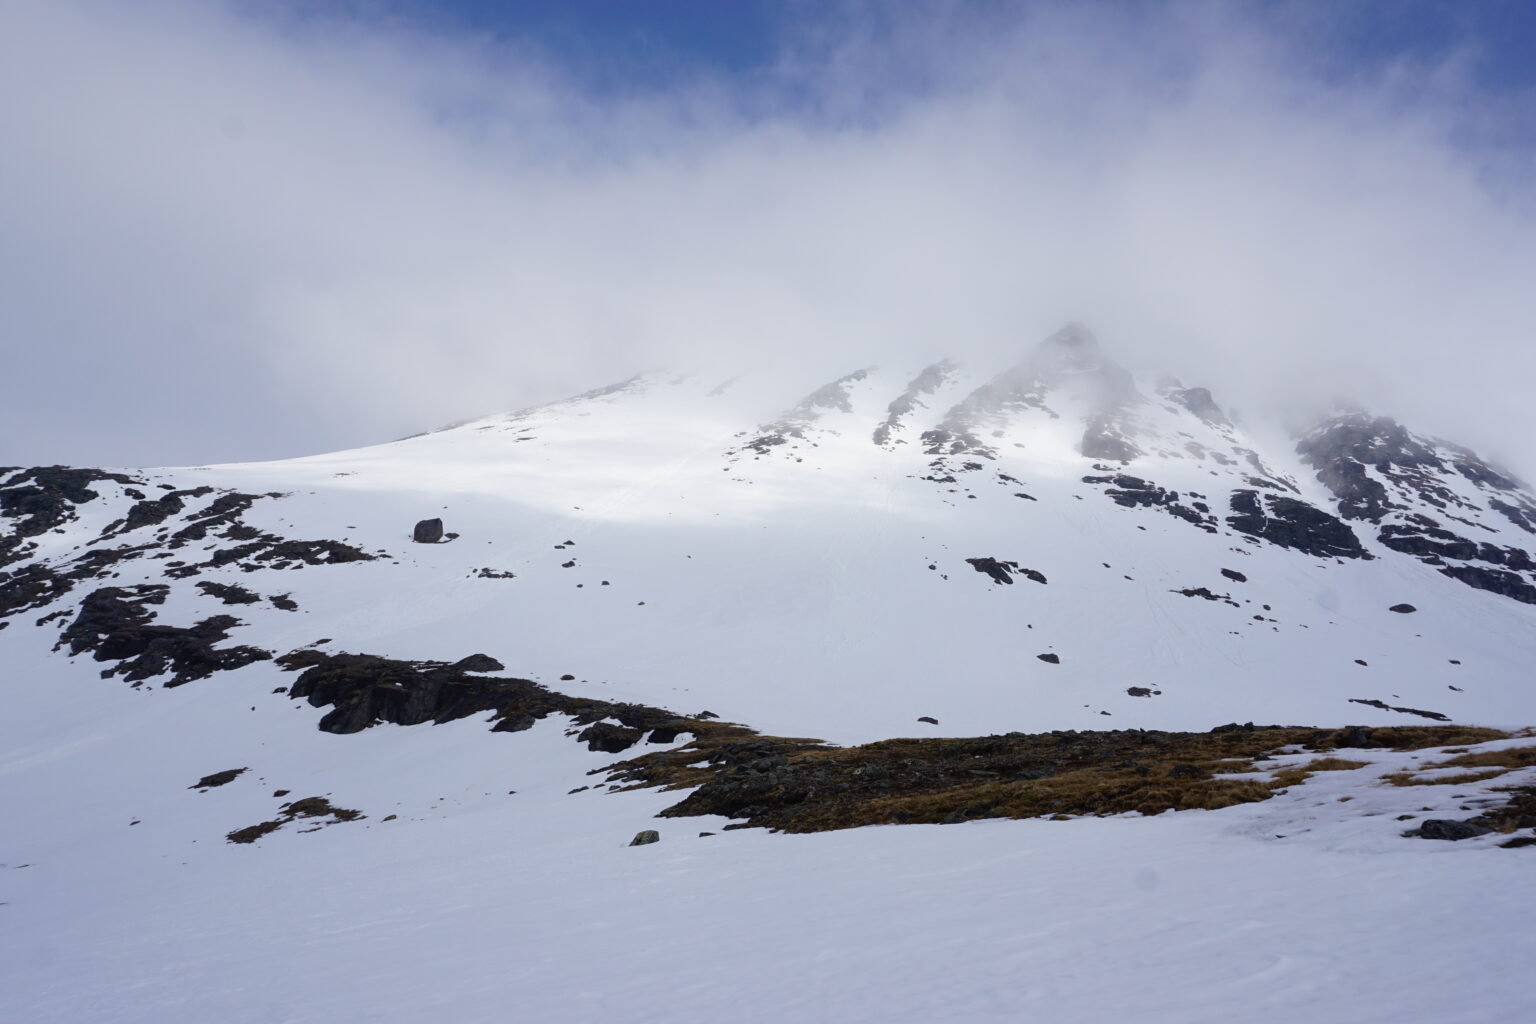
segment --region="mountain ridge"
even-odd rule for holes
[[[1536,711],[1519,667],[1534,652],[1524,605],[1536,600],[1536,567],[1525,544],[1536,531],[1536,498],[1466,448],[1417,436],[1389,419],[1352,412],[1324,420],[1288,451],[1261,444],[1232,422],[1208,390],[1169,379],[1139,380],[1112,360],[1087,329],[1072,324],[992,376],[945,361],[908,370],[862,367],[786,403],[741,376],[723,386],[685,375],[648,373],[523,412],[483,418],[385,445],[280,462],[146,471],[11,469],[0,474],[0,514],[11,528],[0,548],[0,625],[33,611],[78,655],[91,589],[124,591],[95,601],[153,629],[229,631],[233,651],[249,645],[273,658],[305,644],[267,590],[310,615],[309,580],[341,614],[349,595],[321,581],[322,574],[367,574],[350,600],[416,626],[335,641],[391,657],[451,661],[484,649],[535,680],[664,707],[693,691],[734,719],[781,734],[872,740],[924,715],[974,731],[1002,711],[1017,728],[1088,727],[1106,716],[1153,728],[1198,728],[1216,718],[1343,724],[1354,698],[1490,725],[1519,725]],[[982,565],[1023,566],[1051,582],[1028,602],[985,592],[999,583]],[[409,542],[410,523],[430,513],[448,521],[449,544]],[[212,589],[249,581],[263,603],[216,609]],[[440,604],[403,613],[385,596],[401,589],[439,594]],[[667,639],[695,634],[702,620],[719,634],[696,651]],[[787,688],[763,669],[769,650],[799,678]],[[1449,669],[1482,659],[1486,674],[1472,687]],[[503,617],[528,624],[509,645],[493,624]],[[967,653],[944,651],[947,634],[966,635]],[[1418,607],[1415,629],[1388,607]],[[1105,629],[1145,655],[1103,644]],[[746,420],[749,401],[781,412]],[[1404,658],[1403,640],[1435,656]],[[1129,688],[1160,694],[1125,701]]]

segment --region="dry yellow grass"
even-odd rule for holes
[[[1337,771],[1352,770],[1368,766],[1369,762],[1329,757],[1314,760],[1305,765],[1280,770],[1267,784],[1271,789],[1279,790],[1302,784],[1316,772],[1323,771]]]
[[[1369,766],[1370,762],[1330,757],[1315,760],[1304,766],[1309,772],[1328,771],[1338,771],[1353,770]]]
[[[1413,771],[1398,772],[1383,776],[1383,781],[1396,786],[1427,786],[1471,784],[1497,778],[1517,770],[1536,766],[1536,745],[1473,753],[1464,750],[1446,752],[1460,755],[1446,760],[1428,763]],[[1487,769],[1483,771],[1471,771],[1460,774],[1425,777],[1416,773],[1449,768]]]
[[[1536,767],[1536,746],[1507,748],[1502,750],[1473,753],[1464,753],[1460,756],[1433,765],[1430,767],[1501,767],[1512,770],[1531,767]]]
[[[989,817],[1049,817],[1214,809],[1267,799],[1280,789],[1303,782],[1315,772],[1355,770],[1369,762],[1322,756],[1303,766],[1281,770],[1268,782],[1222,776],[1260,770],[1273,751],[1299,748],[1325,753],[1342,746],[1371,745],[1395,750],[1484,742],[1508,734],[1456,726],[1414,726],[1368,730],[1229,727],[1207,733],[1165,733],[1137,730],[1004,735],[963,739],[893,739],[845,749],[806,739],[706,734],[684,748],[647,754],[609,767],[611,781],[620,785],[692,790],[664,816],[718,814],[785,831],[808,832],[886,823],[950,822]]]
[[[1382,776],[1382,781],[1388,784],[1401,787],[1424,786],[1459,785],[1471,784],[1497,778],[1509,772],[1507,768],[1483,772],[1462,774],[1450,776],[1423,777],[1410,772],[1393,773]]]

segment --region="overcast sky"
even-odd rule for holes
[[[1522,3],[1178,3],[566,4],[352,0],[256,3],[209,0],[7,0],[0,16],[0,463],[170,464],[284,457],[380,441],[458,419],[557,398],[657,365],[781,358],[848,365],[928,353],[1002,362],[1069,318],[1087,321],[1123,362],[1172,371],[1249,409],[1351,398],[1482,448],[1536,476],[1536,193],[1536,84],[1526,51],[1536,18]]]

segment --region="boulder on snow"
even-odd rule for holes
[[[1390,607],[1389,610],[1393,612],[1406,614],[1418,611],[1414,605],[1406,603],[1400,603]]]
[[[455,663],[451,667],[456,670],[466,672],[492,672],[505,670],[505,666],[501,662],[482,653],[477,653],[468,656]]]
[[[413,542],[426,544],[439,543],[444,537],[443,521],[439,518],[420,520],[414,527],[413,536]]]
[[[1053,653],[1043,653],[1037,655],[1037,658],[1043,662],[1051,664],[1060,664],[1060,659],[1058,655]]]
[[[638,832],[628,845],[632,847],[652,844],[660,841],[659,833],[655,830],[643,830]]]
[[[1421,838],[1456,841],[1491,833],[1493,829],[1468,821],[1461,821],[1442,819],[1430,819],[1423,822],[1419,828],[1409,833]]]

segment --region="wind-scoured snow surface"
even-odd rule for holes
[[[480,652],[564,694],[721,716],[767,733],[853,743],[898,736],[1112,728],[1206,729],[1227,721],[1313,725],[1462,723],[1518,729],[1536,722],[1534,504],[1522,486],[1465,451],[1368,417],[1340,417],[1296,443],[1239,425],[1200,387],[1132,377],[1071,328],[1006,367],[854,366],[832,380],[648,374],[568,401],[360,450],[281,462],[59,478],[1,469],[0,622],[0,1016],[13,1021],[674,1021],[767,1020],[1508,1021],[1529,1015],[1529,850],[1403,838],[1399,815],[1464,817],[1489,787],[1384,787],[1378,776],[1441,755],[1365,752],[1366,769],[1320,774],[1265,803],[1155,817],[866,828],[803,836],[729,830],[719,818],[654,819],[682,794],[608,790],[597,770],[619,758],[578,745],[560,714],[513,734],[491,732],[485,717],[330,735],[270,656],[303,648],[447,663]],[[413,544],[412,526],[435,517],[452,537]],[[225,834],[266,821],[280,826],[246,845]],[[284,814],[284,803],[327,799],[324,814]],[[131,620],[136,641],[97,625]],[[190,636],[194,652],[154,659]],[[650,827],[660,844],[625,846]]]

